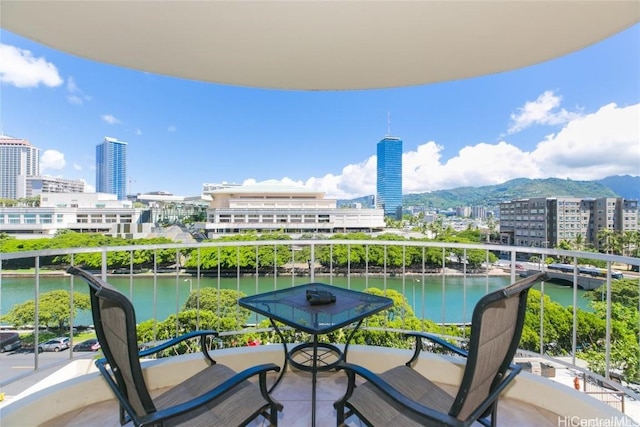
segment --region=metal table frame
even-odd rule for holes
[[[335,364],[346,359],[349,344],[353,336],[366,318],[392,306],[394,302],[389,298],[320,283],[310,283],[246,297],[237,300],[239,305],[267,317],[283,343],[284,351],[284,366],[270,391],[277,386],[286,371],[289,361],[294,367],[312,372],[312,426],[315,426],[317,371],[331,369]],[[284,336],[275,322],[280,322],[295,329],[313,335],[312,343],[299,344],[289,352]],[[357,323],[349,334],[343,351],[331,344],[318,343],[318,336]],[[310,305],[306,298],[306,290],[328,291],[337,297],[335,302],[321,305]],[[337,360],[318,367],[318,350],[319,346],[337,355]],[[293,354],[312,347],[311,366],[300,364],[293,360]]]

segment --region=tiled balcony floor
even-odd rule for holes
[[[279,425],[287,427],[307,427],[311,425],[311,374],[306,372],[288,371],[281,382],[273,392],[273,396],[284,405],[284,410],[279,415]],[[541,427],[558,427],[558,417],[554,414],[519,401],[504,399],[499,404],[498,419],[498,426]],[[344,392],[346,388],[346,377],[344,373],[331,371],[318,373],[316,423],[317,427],[336,426],[335,410],[332,405]],[[43,425],[49,427],[94,426],[119,427],[118,414],[118,404],[114,401],[107,401],[70,413],[61,416]],[[260,418],[249,426],[254,427],[268,426],[268,422]],[[357,427],[363,425],[353,416],[346,425]],[[164,390],[158,390],[155,394],[160,394]]]

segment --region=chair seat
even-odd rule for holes
[[[197,427],[202,426],[236,426],[243,425],[256,411],[256,407],[268,405],[257,385],[245,380],[229,392],[198,409],[178,417],[174,417],[164,422],[163,426],[170,426],[185,425]],[[215,364],[208,367],[156,398],[154,402],[158,410],[171,407],[201,395],[233,376],[237,373],[229,367],[219,364]]]
[[[374,426],[418,426],[441,425],[439,424],[428,424],[424,419],[412,418],[406,409],[401,406],[367,382],[355,387],[353,394],[349,400],[349,404],[365,415]],[[448,412],[454,402],[454,397],[420,374],[412,368],[402,365],[389,370],[379,375],[381,378],[407,397],[429,407],[444,413]]]

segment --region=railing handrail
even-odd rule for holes
[[[110,246],[47,249],[32,251],[27,251],[0,253],[0,261],[13,259],[62,255],[68,255],[82,253],[91,253],[144,250],[193,249],[211,247],[235,247],[271,245],[275,246],[290,245],[310,246],[341,245],[384,246],[402,246],[443,248],[454,249],[473,249],[514,253],[523,253],[575,258],[589,258],[602,261],[640,266],[640,258],[595,252],[564,250],[563,249],[500,245],[485,243],[465,243],[434,241],[406,240],[376,240],[320,239],[292,240],[262,240],[240,241],[215,241],[184,243],[166,243],[138,245]]]

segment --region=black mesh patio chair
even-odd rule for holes
[[[238,373],[212,359],[206,347],[209,339],[218,335],[216,331],[196,331],[170,340],[154,347],[142,351],[138,350],[135,314],[133,306],[127,298],[103,280],[79,268],[71,266],[66,271],[85,280],[89,286],[94,327],[105,358],[96,361],[96,365],[119,401],[120,407],[120,423],[124,425],[130,421],[136,426],[244,426],[260,416],[265,417],[273,427],[277,425],[277,412],[282,410],[283,406],[268,395],[266,382],[267,372],[281,370],[278,366],[271,363],[254,366]],[[146,385],[140,359],[167,349],[192,338],[199,338],[203,354],[209,366],[157,397],[152,399]],[[257,375],[258,385],[248,380]]]
[[[348,386],[345,395],[333,404],[337,413],[337,425],[342,426],[347,418],[355,414],[363,422],[369,426],[468,426],[478,421],[487,426],[496,426],[498,397],[520,371],[520,367],[512,362],[520,340],[524,321],[528,290],[537,282],[545,279],[544,273],[537,273],[482,297],[474,308],[468,352],[436,336],[418,332],[406,334],[417,339],[413,356],[405,365],[377,374],[361,366],[343,362],[336,368],[345,370],[348,378]],[[423,346],[423,338],[443,347],[446,351],[466,358],[462,380],[456,393],[452,395],[413,369]],[[356,386],[356,375],[367,381]]]

